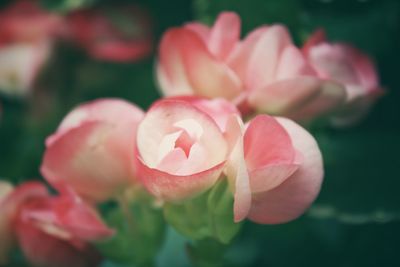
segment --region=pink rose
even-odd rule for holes
[[[244,40],[240,40],[240,19],[235,13],[225,12],[220,14],[215,23],[211,28],[199,23],[189,23],[182,27],[168,30],[162,38],[159,50],[159,59],[157,67],[158,80],[162,91],[166,96],[187,95],[196,95],[210,98],[223,97],[233,102],[245,113],[257,111],[288,116],[298,119],[312,118],[329,112],[337,107],[345,99],[345,90],[337,83],[320,79],[315,71],[298,48],[293,43],[286,28],[280,25],[263,26],[252,31]]]
[[[234,213],[235,221],[239,221],[247,217],[254,222],[268,224],[283,223],[294,219],[302,214],[314,200],[319,193],[323,175],[323,166],[321,153],[315,140],[307,131],[289,119],[275,118],[265,115],[259,115],[249,122],[245,130],[236,127],[236,131],[243,132],[237,142],[228,162],[227,175],[234,194]]]
[[[135,61],[143,58],[149,55],[152,50],[152,37],[150,20],[146,11],[136,6],[128,5],[130,6],[108,6],[76,11],[69,16],[68,19],[71,37],[92,56],[96,59],[122,62]]]
[[[196,196],[213,186],[223,171],[230,148],[228,140],[224,133],[224,129],[229,116],[236,114],[237,110],[224,100],[220,99],[213,102],[194,98],[159,100],[151,107],[138,127],[137,141],[139,163],[138,172],[145,187],[158,198],[169,201],[177,201]],[[212,118],[210,114],[219,114],[219,124]]]
[[[318,30],[312,35],[303,47],[303,51],[309,61],[317,71],[319,76],[324,79],[329,79],[344,84],[347,92],[347,99],[339,114],[333,118],[333,123],[337,125],[347,125],[360,119],[367,112],[378,96],[382,95],[383,91],[379,84],[377,71],[371,59],[360,51],[349,45],[342,43],[330,43],[326,40],[324,30]]]
[[[1,182],[0,189],[7,191],[6,195],[0,199],[0,232],[2,236],[2,242],[0,248],[1,259],[6,262],[8,253],[14,243],[18,244],[29,262],[34,266],[47,266],[51,267],[72,266],[91,266],[98,261],[98,255],[87,242],[109,238],[113,233],[101,220],[94,209],[73,193],[65,191],[60,196],[50,196],[45,186],[38,182],[27,182],[14,189],[8,184]]]
[[[85,198],[95,201],[104,201],[119,194],[129,185],[135,182],[136,178],[135,162],[136,134],[137,126],[143,116],[143,112],[137,107],[125,101],[116,99],[105,99],[94,101],[77,107],[67,115],[60,125],[57,131],[46,140],[46,148],[41,169],[43,176],[56,188],[68,186],[73,188],[77,193]]]

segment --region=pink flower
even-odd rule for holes
[[[324,79],[329,79],[344,84],[347,92],[347,99],[339,114],[333,118],[333,123],[337,125],[345,125],[359,120],[369,109],[378,96],[382,95],[383,91],[379,84],[377,71],[371,59],[360,51],[349,45],[341,43],[329,43],[325,38],[325,34],[323,30],[318,30],[312,35],[303,47],[303,51],[309,61],[317,71],[319,76]]]
[[[40,8],[37,1],[20,0],[15,1],[4,9],[0,11],[0,91],[6,94],[14,96],[25,96],[31,91],[38,73],[48,59],[51,53],[51,43],[58,33],[62,31],[63,25],[62,17],[45,11]]]
[[[62,17],[54,13],[51,13],[44,10],[39,6],[38,1],[30,0],[18,0],[15,1],[0,12],[0,45],[5,44],[19,42],[29,43],[52,39],[54,37],[62,31],[64,26]]]
[[[50,196],[45,186],[38,182],[27,182],[14,189],[9,185],[4,183],[0,184],[0,188],[7,190],[7,194],[0,201],[0,212],[1,216],[0,231],[2,235],[2,242],[0,253],[5,263],[7,259],[7,254],[15,242],[18,244],[29,262],[34,266],[44,267],[79,266],[93,266],[98,260],[98,255],[87,242],[109,238],[114,232],[104,225],[94,209],[85,203],[73,193],[66,191],[58,196]]]
[[[71,37],[91,55],[95,58],[103,60],[123,62],[134,61],[141,59],[149,55],[152,50],[152,37],[150,20],[146,11],[136,6],[128,5],[130,6],[109,6],[77,11],[71,14],[68,19]]]
[[[224,130],[230,116],[237,116],[237,110],[226,101],[222,99],[211,101],[194,98],[179,98],[158,101],[151,107],[138,127],[137,140],[139,163],[138,172],[145,187],[156,197],[168,201],[180,201],[197,195],[213,186],[223,171],[230,149],[230,144]],[[218,122],[213,118],[213,114],[218,115]]]
[[[245,130],[237,126],[235,130],[243,132],[237,142],[228,162],[227,175],[234,193],[234,221],[239,221],[247,217],[254,222],[266,224],[273,224],[286,222],[294,219],[303,213],[315,199],[319,192],[323,176],[323,167],[321,154],[314,138],[304,129],[289,119],[275,118],[265,115],[259,115],[250,121]]]
[[[135,160],[136,134],[137,126],[143,116],[143,112],[137,107],[125,101],[116,99],[105,99],[95,101],[79,106],[69,113],[60,125],[57,131],[46,140],[46,148],[41,169],[43,175],[55,188],[71,187],[82,197],[95,201],[103,201],[115,196],[136,180]]]
[[[235,13],[225,12],[220,14],[215,23],[211,28],[199,23],[189,23],[182,27],[168,30],[162,38],[159,50],[159,61],[157,67],[158,80],[163,93],[168,96],[185,95],[196,95],[210,98],[221,97],[228,99],[238,106],[243,112],[263,112],[288,116],[298,119],[312,118],[329,112],[337,107],[345,99],[345,90],[339,84],[319,78],[316,72],[299,49],[295,47],[286,28],[280,25],[263,26],[252,31],[244,40],[240,40],[240,19]]]

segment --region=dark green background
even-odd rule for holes
[[[153,18],[156,42],[167,28],[195,19],[210,23],[221,10],[234,10],[242,16],[244,34],[260,24],[281,22],[288,25],[298,45],[317,27],[324,27],[330,39],[348,42],[367,52],[375,59],[380,74],[382,86],[386,88],[386,95],[380,99],[367,118],[359,125],[346,129],[327,129],[314,132],[324,154],[326,169],[326,176],[320,196],[309,212],[298,220],[284,225],[268,226],[246,223],[243,231],[228,252],[227,257],[238,266],[400,266],[400,139],[400,0],[334,0],[330,1],[310,0],[297,1],[293,0],[142,0]],[[39,78],[33,95],[25,100],[2,97],[3,117],[0,126],[0,176],[16,182],[39,178],[38,166],[40,165],[44,139],[52,132],[69,109],[82,102],[101,97],[122,97],[146,108],[159,96],[154,82],[153,67],[155,56],[137,63],[121,64],[96,61],[76,48],[60,43],[53,58]],[[185,266],[187,260],[183,255],[183,240],[170,230],[167,243],[158,260],[160,266]],[[68,0],[41,0],[44,7],[62,12],[69,12]],[[116,1],[82,0],[82,5],[111,4],[134,1]],[[1,2],[4,7],[8,2]]]

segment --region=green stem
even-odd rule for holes
[[[117,200],[125,219],[127,224],[127,229],[131,236],[134,236],[137,228],[136,225],[134,218],[133,218],[128,199],[125,196],[125,194],[121,194],[123,195],[117,197]]]

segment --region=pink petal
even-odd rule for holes
[[[239,140],[243,139],[244,129],[244,124],[240,115],[232,114],[228,119],[226,125],[226,130],[224,133],[225,138],[228,144],[229,150],[229,154],[231,153]]]
[[[240,115],[240,113],[236,107],[228,101],[222,98],[211,99],[211,100],[194,96],[179,96],[181,97],[168,98],[171,99],[185,101],[191,104],[214,119],[214,120],[222,131],[225,132],[226,128],[227,122],[232,115]]]
[[[245,132],[244,139],[244,153],[248,170],[252,172],[256,170],[262,169],[269,165],[284,164],[294,164],[296,157],[296,151],[293,146],[291,138],[285,129],[279,124],[277,120],[272,117],[265,115],[259,115],[251,120],[248,127]]]
[[[0,203],[0,207],[1,211],[11,211],[13,214],[19,206],[29,199],[33,198],[42,197],[48,196],[47,188],[43,184],[39,182],[25,182],[14,189],[11,193],[7,194],[7,197],[3,199]]]
[[[319,28],[321,29],[318,29],[311,35],[303,46],[302,51],[307,57],[309,54],[310,49],[311,49],[315,46],[324,42],[325,42],[326,38],[326,36],[325,32],[323,28]]]
[[[297,163],[285,163],[287,164],[281,163],[282,164],[270,164],[258,169],[254,170],[250,173],[250,177],[251,189],[252,193],[258,193],[265,192],[274,188],[275,188],[281,184],[297,170],[299,166]]]
[[[80,105],[72,110],[63,120],[57,130],[56,134],[49,137],[46,141],[46,145],[49,145],[66,132],[71,129],[79,126],[86,122],[93,121],[102,121],[114,124],[124,124],[131,123],[137,125],[144,116],[144,112],[136,106],[122,99],[105,98],[85,103]]]
[[[372,60],[368,56],[364,54],[360,51],[353,47],[345,44],[337,44],[344,52],[349,58],[350,62],[357,74],[362,86],[364,86],[367,93],[378,88],[378,77],[376,69],[374,64]]]
[[[187,102],[178,100],[161,100],[152,106],[139,126],[137,137],[137,143],[140,161],[139,164],[139,175],[147,189],[158,198],[175,201],[195,195],[209,188],[215,183],[222,171],[228,152],[228,146],[222,133],[212,118]],[[159,149],[164,137],[174,132],[185,130],[191,136],[196,138],[196,142],[192,147],[188,158],[184,161],[185,153],[169,154],[164,160],[170,162],[174,160],[181,163],[174,167],[177,172],[166,172],[160,169],[158,165],[160,151]]]
[[[237,222],[241,221],[247,216],[251,206],[251,193],[249,176],[244,156],[243,133],[245,129],[240,117],[234,115],[228,120],[226,136],[231,148],[231,152],[228,159],[225,171],[229,184],[230,188],[234,195],[234,221]]]
[[[318,116],[328,115],[331,112],[338,110],[346,100],[347,96],[346,89],[340,84],[330,81],[324,81],[320,84],[320,88],[317,95],[314,95],[314,97],[296,111],[288,113],[286,116],[296,120],[306,120],[314,118]]]
[[[176,174],[185,162],[187,160],[187,156],[186,156],[184,151],[180,148],[176,148],[171,151],[165,156],[163,158],[157,166],[157,169],[164,172],[169,173],[174,173]]]
[[[172,29],[165,34],[160,47],[160,58],[161,70],[166,72],[165,76],[169,78],[169,84],[173,86],[174,90],[172,91],[168,88],[162,88],[163,92],[167,95],[197,94],[198,95],[212,98],[218,96],[231,99],[237,95],[241,90],[241,82],[233,71],[228,68],[224,63],[218,61],[215,57],[211,55],[207,48],[197,34],[187,29],[184,28],[180,29]]]
[[[15,239],[13,227],[13,223],[17,215],[17,213],[22,204],[23,204],[29,200],[39,197],[44,197],[48,195],[47,189],[41,183],[35,182],[27,182],[19,186],[13,190],[11,185],[5,182],[1,182],[0,211],[0,234],[1,238],[0,247],[0,264],[6,264],[8,259],[9,254],[15,242],[14,238]]]
[[[240,139],[232,152],[228,166],[228,179],[233,180],[232,187],[234,187],[234,221],[237,222],[241,221],[246,218],[250,210],[251,206],[252,193],[251,191],[249,175],[244,157],[243,148],[243,141]]]
[[[211,53],[221,60],[225,60],[230,54],[233,49],[238,42],[240,37],[240,17],[236,13],[232,12],[223,12],[219,14],[219,15],[215,23],[210,32],[208,43],[208,47]]]
[[[309,60],[316,70],[320,73],[321,77],[330,79],[334,81],[346,84],[357,84],[361,82],[356,71],[353,67],[349,57],[346,50],[340,45],[324,43],[310,49],[309,54]]]
[[[71,193],[69,194],[64,194],[58,197],[53,198],[51,204],[52,212],[56,215],[56,220],[54,223],[58,226],[63,228],[77,238],[88,241],[96,241],[111,237],[114,233],[113,229],[108,228],[101,219],[99,215],[93,207],[86,203],[76,195]]]
[[[257,28],[248,34],[242,42],[238,43],[227,59],[227,63],[230,68],[233,69],[242,81],[246,81],[245,80],[247,76],[247,71],[253,51],[258,43],[260,38],[264,35],[268,28],[266,25],[261,27]]]
[[[312,67],[307,61],[303,54],[302,54],[298,48],[293,45],[288,45],[283,51],[279,63],[277,70],[276,77],[277,80],[281,80],[295,78],[301,76],[317,76],[317,74]]]
[[[186,23],[184,27],[196,33],[202,40],[207,46],[208,42],[210,35],[210,28],[203,24],[195,22],[190,22],[192,23]]]
[[[223,170],[225,163],[225,161],[207,170],[189,175],[173,175],[147,166],[144,162],[139,160],[139,176],[147,190],[157,198],[168,201],[180,201],[189,198],[194,197],[210,188],[216,182]]]
[[[164,34],[161,40],[159,48],[159,61],[157,65],[157,75],[159,82],[160,88],[163,94],[167,96],[184,95],[188,95],[193,94],[193,89],[188,79],[187,73],[184,62],[183,56],[181,50],[180,52],[179,40],[177,36],[184,34],[179,29],[175,28],[168,31]]]
[[[32,266],[43,267],[68,267],[72,266],[77,267],[82,267],[97,266],[100,260],[99,256],[91,247],[87,246],[80,248],[74,246],[65,240],[59,239],[47,234],[36,227],[31,223],[19,220],[16,226],[17,237],[19,244],[24,255],[27,260]]]
[[[160,145],[165,136],[181,129],[178,124],[185,122],[191,122],[186,131],[202,131],[197,142],[204,147],[207,154],[207,167],[203,171],[218,165],[226,159],[227,149],[227,144],[221,131],[216,124],[213,119],[189,103],[178,100],[161,100],[152,106],[139,126],[137,137],[137,145],[139,154],[144,163],[151,168],[155,168],[159,159],[159,152]]]
[[[250,60],[247,71],[246,81],[245,83],[247,88],[254,89],[263,87],[275,80],[276,73],[280,58],[283,51],[287,46],[292,44],[290,36],[286,28],[280,25],[275,25],[268,28],[258,40],[257,44],[255,46],[252,54]]]
[[[265,224],[270,224],[283,223],[294,219],[301,215],[310,205],[315,199],[319,192],[323,176],[323,165],[321,153],[315,140],[307,131],[295,123],[287,119],[279,118],[278,121],[284,127],[291,137],[294,146],[303,156],[303,161],[298,170],[292,176],[287,179],[279,186],[273,190],[258,194],[253,195],[253,201],[251,210],[249,215],[249,219],[255,222]]]
[[[134,180],[135,142],[136,128],[135,124],[114,125],[109,123],[96,121],[98,122],[88,122],[78,127],[71,129],[59,137],[46,148],[41,168],[41,172],[46,179],[56,188],[68,186],[72,187],[78,194],[86,198],[97,201],[103,201],[108,199],[118,193]]]
[[[249,104],[259,112],[285,116],[297,119],[307,119],[321,116],[339,107],[346,98],[346,92],[344,88],[338,84],[329,81],[325,81],[308,76],[280,81],[272,84],[262,89],[252,92],[249,96]]]

